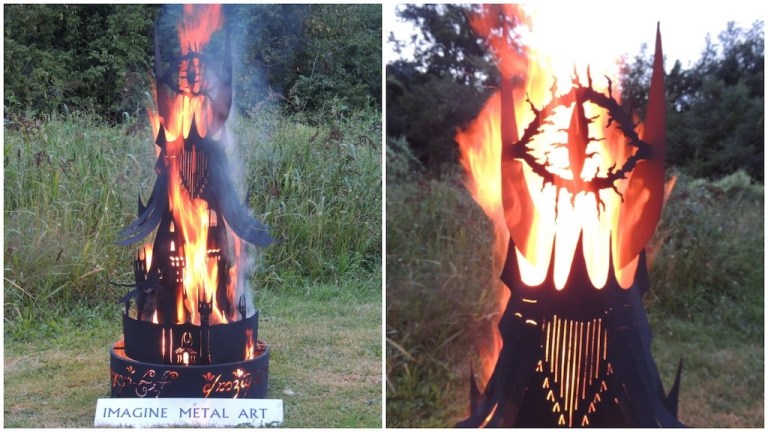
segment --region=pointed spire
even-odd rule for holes
[[[660,26],[657,24],[656,42],[651,82],[648,99],[647,111],[642,139],[650,148],[650,154],[647,160],[641,161],[632,172],[628,186],[624,194],[624,200],[619,221],[618,252],[615,264],[616,269],[623,269],[645,248],[655,229],[662,210],[664,195],[664,168],[666,148],[666,102]]]
[[[663,63],[663,54],[660,30],[660,23],[657,23],[657,28],[652,76],[648,99],[647,112],[645,122],[644,141],[649,142],[653,148],[653,158],[664,157],[665,144],[666,116],[665,81]],[[658,152],[659,148],[661,151],[660,155]]]
[[[474,367],[470,366],[470,412],[474,413],[478,407],[480,399],[480,393],[475,380],[473,368]]]
[[[164,126],[161,121],[160,125],[157,138],[156,137],[155,143],[162,149],[160,150],[165,150],[165,149],[167,142],[166,131]]]
[[[677,418],[678,412],[678,404],[680,384],[683,361],[682,356],[679,361],[678,367],[674,383],[667,396],[664,403],[667,408],[675,418]]]

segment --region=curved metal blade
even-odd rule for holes
[[[664,197],[664,165],[666,149],[666,108],[662,45],[659,26],[657,24],[657,33],[653,69],[643,139],[651,148],[651,155],[649,159],[638,163],[630,176],[619,218],[616,261],[614,264],[617,269],[622,269],[634,259],[646,245],[656,228],[662,209]]]

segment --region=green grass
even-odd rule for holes
[[[239,196],[249,196],[253,216],[269,225],[278,242],[254,255],[255,273],[249,278],[261,316],[260,334],[272,347],[269,396],[285,400],[285,427],[378,427],[381,423],[381,188],[380,113],[362,113],[324,125],[310,125],[263,107],[254,118],[229,119],[237,144],[228,151],[241,178]],[[113,245],[119,231],[136,217],[136,194],[146,199],[157,175],[152,172],[156,157],[148,126],[136,121],[120,126],[107,126],[94,117],[79,115],[42,121],[18,119],[6,124],[4,154],[5,184],[4,228],[5,427],[82,427],[91,425],[96,398],[109,396],[109,348],[121,333],[119,308],[113,304],[125,291],[109,285],[109,281],[132,282],[132,249]]]
[[[763,188],[739,173],[717,181],[707,181],[680,175],[650,246],[654,249],[650,291],[645,299],[653,336],[653,355],[666,388],[671,386],[680,356],[684,361],[680,399],[680,420],[697,427],[763,427],[764,335]],[[387,149],[387,346],[387,427],[447,427],[466,417],[469,407],[469,384],[470,364],[478,371],[477,357],[492,330],[489,319],[495,308],[494,292],[497,276],[491,272],[493,236],[489,221],[460,185],[458,172],[439,181],[426,177],[406,151]]]
[[[764,352],[763,337],[742,337],[737,329],[724,326],[716,320],[708,323],[703,319],[692,320],[684,319],[651,309],[649,313],[649,321],[653,332],[652,353],[666,390],[670,388],[674,379],[678,362],[682,358],[684,362],[679,400],[679,419],[690,427],[719,427],[764,428]]]
[[[449,427],[466,412],[469,402],[468,376],[473,357],[484,347],[493,328],[491,317],[496,305],[495,296],[495,276],[492,271],[493,233],[491,224],[461,185],[457,173],[442,182],[422,177],[414,168],[417,164],[406,154],[387,149],[387,272],[386,289],[387,425],[391,427]]]
[[[284,426],[304,428],[329,427],[378,427],[381,423],[381,393],[380,284],[374,280],[349,280],[340,285],[312,284],[285,290],[267,290],[256,298],[260,308],[260,337],[270,345],[271,354],[268,398],[284,400]],[[6,333],[5,366],[5,427],[92,427],[97,399],[109,397],[109,348],[120,336],[120,307],[115,304],[96,308],[75,307],[28,326],[22,335],[13,330]]]
[[[302,124],[273,114],[265,113],[247,124],[241,121],[234,131],[241,146],[247,150],[239,152],[252,179],[246,183],[251,205],[264,214],[264,220],[277,235],[280,244],[267,250],[265,272],[257,279],[261,285],[280,284],[306,279],[328,282],[341,280],[349,274],[376,271],[381,267],[381,171],[380,118],[373,113],[360,115],[323,128]]]

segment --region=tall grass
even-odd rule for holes
[[[753,426],[762,424],[760,417],[763,397],[760,385],[750,388],[738,383],[761,383],[763,379],[763,359],[754,356],[763,349],[763,186],[753,184],[742,172],[717,181],[695,180],[681,173],[650,245],[654,245],[651,288],[645,299],[653,330],[663,332],[654,339],[654,356],[658,358],[663,381],[670,386],[680,355],[685,361],[681,399],[682,419],[695,426]],[[487,336],[489,316],[496,306],[494,288],[498,275],[491,274],[492,234],[490,223],[458,182],[458,175],[439,182],[428,178],[399,143],[390,143],[401,148],[387,153],[387,418],[388,427],[449,427],[468,413],[469,365],[476,359],[482,339]],[[715,352],[720,360],[707,357]],[[732,402],[746,399],[750,404]]]
[[[22,323],[36,320],[36,315],[52,308],[97,305],[116,301],[124,292],[109,285],[109,281],[132,282],[132,248],[113,245],[119,231],[136,217],[136,195],[141,192],[145,202],[157,176],[153,170],[156,157],[149,127],[133,121],[121,126],[106,126],[97,119],[84,114],[38,122],[19,119],[6,123],[4,155],[5,239],[4,291],[6,328],[24,330]],[[248,194],[253,215],[268,224],[279,242],[263,251],[255,286],[305,286],[310,282],[334,282],[344,278],[377,279],[381,257],[381,175],[380,126],[376,124],[377,112],[363,113],[331,125],[309,126],[266,109],[253,119],[232,120],[236,144],[232,158],[244,161],[239,182],[244,185],[241,196]]]
[[[716,181],[693,179],[681,173],[664,210],[652,244],[660,245],[652,260],[651,271],[652,287],[646,300],[650,310],[688,320],[702,320],[709,324],[717,324],[720,328],[734,330],[730,337],[752,339],[763,334],[764,272],[764,189],[762,185],[754,184],[746,173],[739,171]]]
[[[481,349],[483,338],[491,335],[491,314],[495,309],[495,276],[491,272],[493,228],[482,211],[460,184],[459,172],[445,176],[450,180],[440,181],[426,179],[418,169],[418,163],[404,150],[395,151],[387,148],[387,257],[386,261],[387,369],[387,422],[389,427],[436,427],[447,426],[466,410],[470,360]]]
[[[264,272],[257,274],[257,284],[269,286],[292,284],[300,280],[335,282],[350,275],[378,272],[381,266],[381,219],[382,209],[380,115],[373,112],[339,120],[326,127],[314,126],[267,111],[262,113],[253,123],[241,121],[235,129],[246,171],[250,173],[246,184],[251,206],[260,212],[280,242],[266,250],[267,266]]]
[[[31,128],[14,124],[6,125],[4,155],[4,223],[5,245],[4,292],[6,321],[24,317],[24,310],[30,308],[42,310],[53,304],[83,302],[88,303],[114,301],[119,293],[108,285],[108,280],[120,280],[130,273],[130,251],[113,245],[117,232],[135,213],[136,195],[140,186],[149,185],[153,154],[150,139],[130,135],[121,130],[100,125],[94,117],[79,115],[67,119],[55,118]]]

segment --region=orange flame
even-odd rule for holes
[[[245,347],[244,360],[252,360],[255,356],[255,345],[253,337],[253,329],[247,329],[246,332],[247,341]]]
[[[150,121],[152,125],[154,136],[157,136],[161,123],[165,128],[168,141],[175,141],[179,135],[188,136],[193,118],[200,136],[205,136],[207,127],[213,116],[213,112],[210,101],[206,97],[195,96],[201,88],[204,71],[198,58],[181,60],[178,86],[181,92],[170,94],[163,89],[159,89],[153,84],[152,89],[158,104],[165,104],[170,108],[168,112],[173,113],[167,118],[162,118],[159,113],[150,107],[149,112]],[[190,53],[190,49],[199,53],[210,41],[211,35],[223,25],[223,17],[220,4],[214,5],[185,5],[183,19],[178,28],[181,55],[185,56]]]
[[[138,256],[139,260],[144,260],[146,268],[148,269],[151,267],[152,257],[152,245],[153,244],[149,243],[142,246],[142,247],[138,252]]]
[[[495,234],[493,248],[493,274],[500,274],[505,261],[509,239],[509,234],[505,221],[501,197],[501,171],[499,167],[501,155],[500,113],[494,114],[488,111],[494,107],[499,108],[500,100],[499,94],[495,94],[478,117],[487,120],[472,122],[467,129],[458,131],[455,138],[460,148],[460,162],[466,173],[464,183],[474,199],[493,223]],[[480,382],[485,382],[490,375],[501,347],[502,341],[496,327],[510,296],[509,290],[499,280],[497,289],[498,313],[492,317],[492,341],[486,346],[477,346],[482,364]]]
[[[154,135],[158,136],[162,126],[165,136],[165,161],[169,174],[169,201],[174,223],[183,235],[183,244],[171,244],[171,252],[185,259],[183,279],[184,292],[177,292],[177,322],[200,323],[199,302],[212,303],[211,324],[227,323],[228,319],[217,307],[216,291],[219,279],[219,263],[221,256],[228,252],[217,249],[208,249],[209,228],[223,223],[204,199],[191,199],[189,194],[182,186],[180,165],[184,148],[184,139],[188,138],[193,124],[199,137],[206,137],[215,112],[210,98],[205,96],[206,74],[205,66],[197,56],[211,40],[211,35],[224,25],[220,5],[185,5],[183,19],[178,28],[182,60],[179,66],[178,91],[173,91],[153,83],[152,88],[158,108],[149,107],[148,112]],[[234,300],[237,278],[233,277],[227,287],[228,299]],[[189,152],[190,166],[197,167],[198,152]],[[240,252],[239,241],[235,248],[235,275]],[[166,117],[161,116],[160,112],[166,112]],[[235,319],[234,313],[229,319]]]
[[[617,61],[604,62],[600,56],[583,50],[573,55],[573,40],[566,51],[551,43],[552,35],[566,34],[569,39],[579,38],[579,31],[570,32],[557,26],[548,27],[546,16],[524,11],[520,6],[492,5],[483,7],[469,19],[475,32],[484,38],[496,56],[502,79],[502,88],[491,96],[475,120],[455,136],[461,152],[460,161],[466,173],[465,185],[496,227],[494,271],[499,275],[511,236],[514,240],[523,283],[532,287],[543,283],[553,259],[555,288],[562,289],[567,281],[579,236],[590,239],[582,243],[590,281],[596,289],[602,288],[608,279],[612,256],[616,277],[622,287],[628,288],[633,282],[638,260],[637,255],[625,265],[619,265],[616,251],[622,200],[618,193],[609,188],[592,193],[582,192],[574,196],[563,188],[558,197],[556,185],[543,183],[542,178],[520,159],[503,159],[502,154],[502,136],[514,143],[534,118],[530,104],[541,110],[554,96],[567,93],[573,85],[590,86],[597,92],[609,94],[609,82],[604,76],[617,83]],[[608,110],[593,104],[572,104],[551,114],[552,127],[543,126],[528,145],[535,159],[550,161],[547,169],[565,179],[587,182],[599,172],[604,175],[614,164],[620,167],[631,154],[626,137],[615,128],[607,128]],[[478,378],[479,383],[487,382],[501,347],[501,339],[494,325],[494,345],[481,351],[483,371]],[[499,281],[499,309],[503,313],[510,291]],[[629,180],[617,180],[615,185],[619,193],[625,193]],[[595,40],[582,40],[575,43],[583,47],[599,48]],[[635,208],[642,207],[649,197],[635,197]],[[514,87],[515,78],[522,74],[525,82]],[[598,197],[605,205],[598,214]],[[614,98],[619,93],[615,86],[610,92]],[[601,77],[586,83],[586,76]],[[521,197],[533,203],[526,208]],[[531,31],[535,21],[538,32]],[[509,29],[515,24],[515,34]]]

